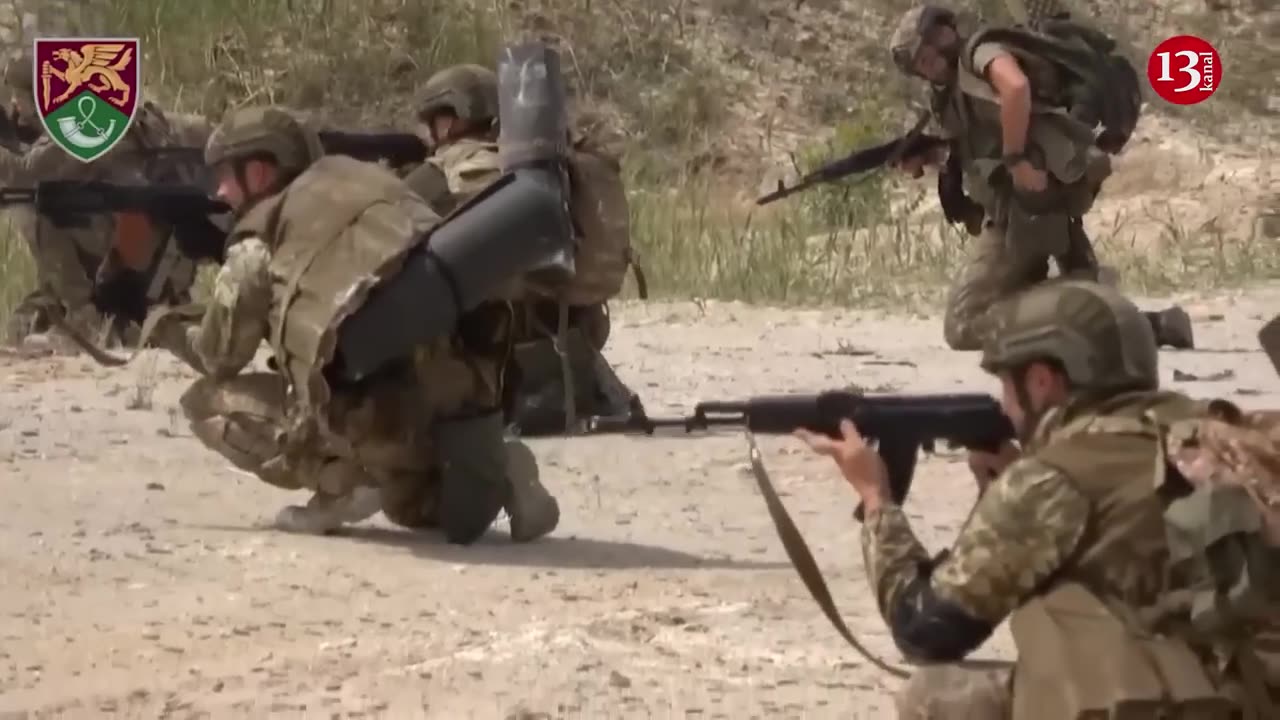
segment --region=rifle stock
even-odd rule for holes
[[[742,401],[697,403],[691,416],[676,418],[650,418],[637,398],[633,398],[630,414],[626,417],[589,419],[587,434],[632,433],[652,435],[664,430],[677,430],[689,433],[720,427],[740,427],[757,434],[789,434],[801,428],[839,439],[841,420],[851,420],[863,436],[874,442],[888,469],[891,495],[895,504],[904,502],[910,490],[919,451],[931,452],[938,440],[969,449],[992,451],[1015,437],[1014,428],[994,398],[986,394],[868,395],[847,391],[828,391],[812,394],[759,396]]]

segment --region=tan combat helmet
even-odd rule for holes
[[[282,108],[271,106],[262,106],[241,109],[234,112],[213,130],[206,145],[204,155],[205,163],[211,167],[227,161],[245,160],[257,155],[266,155],[273,158],[286,182],[301,173],[324,154],[318,135],[301,120]]]
[[[993,329],[983,350],[982,368],[990,373],[1011,370],[1036,360],[1056,360],[1064,370],[1075,390],[1097,391],[1154,390],[1159,384],[1157,347],[1153,330],[1147,319],[1132,302],[1111,287],[1089,281],[1055,281],[1036,286],[995,306],[991,311]]]
[[[956,22],[955,14],[944,8],[931,5],[919,5],[906,12],[900,19],[890,38],[890,52],[894,65],[901,71],[912,76],[916,75],[913,66],[914,60],[928,30],[939,24],[955,26]]]
[[[487,120],[496,120],[499,112],[497,75],[491,70],[476,64],[464,64],[450,67],[440,71],[429,78],[421,90],[418,111],[419,120],[426,122],[441,111],[450,110],[461,119],[477,123]]]

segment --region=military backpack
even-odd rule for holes
[[[1034,26],[1022,25],[988,27],[979,30],[969,38],[964,58],[966,70],[975,72],[972,63],[973,50],[983,43],[994,42],[1005,47],[1016,56],[1038,58],[1049,63],[1059,71],[1062,81],[1056,98],[1035,98],[1064,109],[1075,119],[1092,128],[1102,126],[1095,145],[1108,154],[1119,153],[1131,137],[1141,114],[1143,100],[1139,75],[1131,62],[1120,52],[1116,39],[1081,22],[1066,17],[1040,19]]]
[[[575,275],[557,295],[569,305],[587,306],[601,304],[618,295],[622,290],[628,269],[635,269],[642,296],[646,294],[641,273],[634,262],[630,229],[630,210],[618,160],[584,140],[580,140],[571,147],[568,165],[570,188],[570,211],[576,234]]]
[[[1167,422],[1153,418],[1161,431],[1164,474],[1157,488],[1166,502],[1165,519],[1170,551],[1169,586],[1176,588],[1167,607],[1152,608],[1154,614],[1176,620],[1165,630],[1182,634],[1195,645],[1210,649],[1230,682],[1237,683],[1240,699],[1249,709],[1245,717],[1280,717],[1275,698],[1280,691],[1280,412],[1244,412],[1226,400],[1208,401],[1204,415]]]

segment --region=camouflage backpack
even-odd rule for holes
[[[983,43],[994,42],[1005,47],[1016,56],[1039,58],[1052,64],[1061,74],[1062,86],[1058,97],[1044,99],[1051,105],[1064,108],[1073,118],[1092,128],[1101,125],[1102,131],[1096,139],[1096,147],[1110,154],[1119,153],[1131,136],[1141,115],[1142,103],[1141,83],[1135,67],[1119,50],[1117,42],[1106,34],[1081,22],[1063,17],[1043,18],[1033,24],[981,28],[970,37],[964,55],[965,68],[972,73],[973,50]]]
[[[621,293],[628,269],[635,270],[642,297],[646,295],[642,273],[635,264],[631,242],[629,205],[618,160],[585,140],[580,140],[572,145],[568,166],[570,186],[570,212],[578,236],[575,257],[575,275],[566,288],[559,289],[558,298],[570,305],[588,306],[604,303]]]
[[[1226,400],[1209,401],[1205,415],[1163,425],[1166,477],[1159,491],[1167,502],[1165,517],[1170,549],[1170,584],[1181,589],[1170,597],[1189,639],[1213,650],[1223,670],[1229,666],[1245,702],[1263,717],[1280,717],[1274,697],[1280,696],[1280,411],[1244,412]]]

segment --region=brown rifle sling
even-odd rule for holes
[[[750,448],[749,456],[753,474],[779,538],[790,561],[813,598],[837,631],[855,651],[878,668],[896,677],[908,678],[909,672],[889,664],[869,651],[853,634],[846,625],[835,605],[824,578],[810,550],[779,497],[769,477],[753,435],[748,431],[746,435]]]

